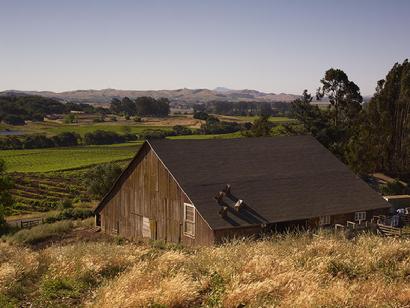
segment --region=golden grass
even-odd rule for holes
[[[316,237],[302,235],[268,239],[260,241],[241,241],[214,248],[204,248],[193,251],[168,251],[155,258],[138,263],[130,270],[99,290],[94,307],[141,307],[157,304],[169,306],[191,306],[196,304],[229,307],[237,307],[242,304],[248,307],[387,307],[401,307],[410,304],[410,241],[378,238],[373,236],[363,236],[352,242],[327,235]],[[220,277],[215,282],[214,276]]]
[[[64,246],[52,246],[38,252],[2,243],[0,247],[0,294],[5,291],[4,286],[21,276],[25,272],[36,271],[39,262],[45,262],[46,268],[40,279],[41,283],[65,279],[69,281],[82,281],[81,286],[88,286],[84,292],[79,287],[76,292],[82,292],[81,304],[90,307],[143,307],[161,305],[168,307],[236,307],[243,305],[250,307],[405,307],[410,305],[410,240],[382,238],[370,235],[362,235],[352,241],[325,234],[316,235],[303,234],[276,236],[257,241],[239,240],[216,247],[206,247],[194,249],[159,248],[154,246],[131,244],[120,245],[112,242],[80,243]]]

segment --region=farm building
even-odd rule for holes
[[[149,238],[190,245],[209,245],[220,242],[227,237],[247,235],[297,226],[307,228],[314,228],[348,221],[369,220],[374,216],[387,213],[389,207],[388,203],[311,136],[291,136],[287,137],[198,140],[154,140],[145,142],[129,165],[96,209],[96,221],[104,232],[116,234],[130,239]]]

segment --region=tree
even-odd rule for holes
[[[369,131],[369,138],[367,142],[372,145],[373,151],[377,153],[377,168],[386,172],[394,174],[410,174],[410,64],[407,59],[401,64],[396,63],[389,72],[384,80],[380,80],[377,84],[375,96],[369,102],[365,111],[368,120],[365,128]]]
[[[203,120],[207,120],[209,116],[206,112],[200,111],[195,111],[193,115],[193,118],[196,119]]]
[[[326,72],[324,77],[321,81],[322,85],[317,91],[317,98],[321,99],[326,96],[329,100],[330,104],[330,108],[333,116],[334,126],[337,127],[341,124],[349,126],[351,122],[360,111],[363,100],[359,88],[354,82],[349,80],[345,72],[339,69],[335,69],[331,68]]]
[[[79,134],[72,132],[63,132],[51,138],[55,146],[77,146],[81,140],[81,136]]]
[[[104,196],[109,190],[112,186],[116,179],[118,178],[122,171],[118,165],[114,164],[105,164],[103,165],[99,165],[93,168],[86,174],[85,178],[85,182],[89,189],[90,193],[99,198]]]
[[[5,221],[4,217],[6,213],[8,207],[12,205],[13,204],[13,200],[10,191],[10,189],[12,189],[14,185],[11,179],[6,173],[6,167],[4,159],[0,159],[0,229],[2,229],[5,225]]]
[[[77,118],[76,118],[75,114],[69,113],[71,114],[66,115],[64,118],[64,123],[68,124],[75,123],[77,122]]]
[[[185,126],[180,125],[176,125],[174,126],[173,127],[173,131],[174,131],[176,135],[190,135],[192,134],[192,130],[189,128]]]
[[[3,117],[4,124],[5,123],[11,125],[16,125],[14,126],[21,125],[25,125],[25,121],[21,116],[12,114],[11,115],[7,115]]]
[[[269,120],[270,116],[268,115],[262,115],[255,120],[251,129],[252,136],[257,137],[266,136],[270,136],[271,134],[272,123]]]

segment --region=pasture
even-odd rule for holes
[[[20,131],[26,135],[39,134],[44,134],[48,136],[52,136],[64,132],[74,132],[84,136],[86,133],[93,132],[100,130],[115,132],[120,134],[129,133],[138,134],[145,130],[150,129],[170,130],[173,128],[161,125],[155,126],[138,124],[132,121],[122,121],[120,122],[89,123],[64,124],[53,122],[43,122],[29,123],[23,126],[19,126],[3,125],[2,129],[8,129],[14,131]]]
[[[231,116],[217,115],[217,116],[220,120],[227,121],[233,121],[242,123],[245,122],[252,122],[256,120],[259,116]],[[295,122],[297,121],[296,119],[292,119],[288,117],[271,116],[269,119],[270,122],[279,124]]]

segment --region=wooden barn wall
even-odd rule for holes
[[[296,230],[302,228],[310,229],[314,229],[319,227],[319,217],[315,218],[303,220],[269,224],[265,227],[259,226],[252,226],[240,228],[223,229],[219,230],[215,230],[215,243],[221,243],[226,240],[234,238],[253,236],[257,237],[263,234],[275,231],[280,232],[288,230]],[[355,212],[331,216],[331,225],[338,224],[346,225],[346,221],[350,221],[354,222],[355,213]],[[387,215],[389,211],[388,209],[377,209],[366,211],[366,220],[370,221],[373,216],[382,215]]]
[[[147,146],[139,162],[116,194],[105,206],[100,212],[101,218],[101,229],[108,233],[117,234],[128,239],[142,239],[142,233],[143,217],[147,217],[153,223],[156,235],[151,238],[169,242],[180,243],[187,246],[202,245],[211,245],[213,242],[213,232],[196,210],[195,213],[195,237],[193,238],[183,234],[183,228],[184,202],[190,203],[188,198],[175,181],[172,176],[159,160],[154,151]]]

